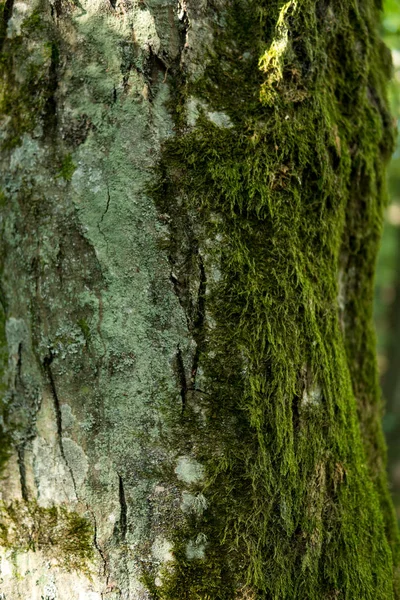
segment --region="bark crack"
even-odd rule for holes
[[[178,8],[179,6],[178,18],[181,24],[180,29],[180,38],[181,42],[180,47],[180,65],[182,68],[183,58],[183,52],[187,45],[188,37],[188,33],[190,26],[189,17],[187,7],[186,0],[178,0]]]
[[[2,16],[0,24],[0,53],[2,49],[7,35],[8,22],[11,18],[13,10],[14,4],[14,0],[6,0],[4,4],[2,12]]]
[[[102,570],[102,574],[106,579],[106,586],[108,586],[109,582],[110,575],[108,571],[108,565],[107,560],[103,551],[98,541],[98,535],[97,520],[94,512],[92,508],[86,503],[87,510],[91,514],[93,521],[93,543],[101,559],[103,568]],[[101,594],[102,599],[104,594]]]
[[[196,345],[188,372],[186,370],[182,349],[178,343],[176,355],[176,370],[180,388],[180,394],[182,401],[182,412],[184,412],[187,404],[188,392],[204,392],[196,388],[196,379],[202,350],[204,346],[205,334],[204,327],[205,321],[207,280],[204,262],[198,248],[198,241],[194,237],[190,246],[194,248],[193,255],[178,262],[171,254],[168,258],[172,269],[177,268],[176,273],[171,269],[170,280],[173,286],[174,292],[185,314],[188,329]],[[190,283],[187,276],[188,268],[198,280],[197,292],[194,299],[190,289]],[[195,258],[196,268],[191,267],[193,256]]]
[[[119,482],[119,492],[120,514],[120,519],[119,524],[120,536],[122,540],[125,540],[127,532],[127,504],[125,494],[123,479],[120,474],[118,474]]]
[[[106,206],[102,214],[98,223],[98,229],[104,240],[106,245],[106,252],[108,255],[108,242],[107,237],[104,232],[102,228],[102,224],[105,217],[108,212],[110,206],[111,198],[110,192],[108,184],[107,185],[107,197]]]
[[[29,497],[27,485],[26,480],[26,476],[25,453],[25,444],[23,443],[18,446],[17,451],[19,472],[20,478],[21,494],[24,501],[28,502]]]
[[[181,305],[185,311],[189,330],[191,332],[196,343],[196,348],[194,353],[190,371],[190,379],[188,384],[183,357],[182,350],[178,343],[176,358],[177,372],[180,385],[180,392],[182,403],[182,413],[185,411],[188,392],[197,392],[206,393],[196,388],[196,379],[202,348],[204,344],[205,301],[207,281],[205,269],[203,260],[199,252],[197,252],[199,268],[199,284],[196,303],[192,318],[187,313],[186,304],[183,299],[180,283],[174,273],[171,273],[170,279],[173,284],[175,293],[177,295]]]
[[[55,136],[57,125],[57,103],[56,96],[59,83],[58,70],[60,60],[59,55],[59,49],[57,43],[53,41],[51,44],[51,53],[49,70],[48,75],[48,85],[43,114],[43,118],[46,128],[51,136]]]
[[[78,496],[76,482],[73,471],[66,458],[62,438],[62,416],[60,403],[51,366],[54,359],[54,353],[50,348],[48,356],[43,359],[43,366],[48,379],[52,395],[54,408],[55,409],[57,430],[57,436],[60,453],[70,474],[76,498],[78,500]]]

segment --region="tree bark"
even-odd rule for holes
[[[390,73],[390,56],[378,36],[379,1],[288,0],[40,0],[4,0],[1,25],[2,120],[1,271],[2,448],[0,597],[4,600],[225,599],[395,599],[399,540],[385,473],[386,460],[372,321],[373,275],[385,196],[385,167],[393,145],[392,122],[387,108],[385,86]]]

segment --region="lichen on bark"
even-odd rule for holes
[[[166,445],[169,425],[180,413],[181,405],[174,367],[178,344],[183,349],[191,343],[186,333],[184,317],[172,289],[167,259],[158,246],[166,226],[157,220],[156,210],[145,189],[160,141],[171,133],[172,123],[164,106],[169,87],[163,82],[167,68],[162,61],[177,60],[180,43],[174,2],[156,4],[150,8],[126,1],[117,5],[93,2],[42,2],[10,4],[3,33],[2,76],[2,197],[1,210],[2,278],[9,357],[4,421],[10,452],[0,489],[5,511],[27,510],[33,531],[41,545],[13,544],[16,537],[4,539],[0,557],[4,593],[19,598],[40,593],[45,597],[48,585],[63,599],[122,593],[131,598],[149,598],[139,578],[142,557],[159,565],[160,559],[152,556],[152,548],[175,509],[176,493],[170,482],[162,487],[163,463],[176,460]],[[64,554],[61,522],[66,514],[83,520],[81,546],[92,545],[78,573],[67,573],[70,563]],[[59,554],[60,562],[48,569],[46,529],[55,513],[60,517],[53,532],[51,552]],[[9,544],[13,545],[18,574],[9,569]]]
[[[30,6],[7,1],[2,38],[3,115],[2,302],[9,355],[5,418],[11,454],[2,488],[5,520],[28,521],[27,536],[45,548],[40,552],[3,534],[3,546],[14,545],[18,564],[34,561],[35,568],[6,575],[7,592],[19,599],[42,583],[35,574],[45,572],[61,599],[115,597],[137,599],[391,599],[395,595],[394,572],[398,558],[398,535],[387,488],[371,316],[373,271],[384,202],[384,170],[394,138],[384,92],[391,61],[377,34],[379,10],[374,0],[337,5],[328,0],[187,0],[40,2]],[[47,553],[62,551],[62,532],[71,520],[83,526],[81,574],[68,575],[68,561],[46,573]]]

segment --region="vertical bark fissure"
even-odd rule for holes
[[[180,385],[180,393],[182,405],[182,413],[184,413],[186,407],[187,391],[188,390],[184,363],[183,360],[182,350],[178,344],[176,356],[177,368],[177,372]]]
[[[14,0],[5,0],[4,4],[2,8],[2,14],[0,20],[0,53],[2,50],[7,33],[7,29],[9,21],[12,15],[14,4]]]
[[[108,239],[102,227],[102,224],[105,217],[108,212],[110,206],[111,200],[111,196],[109,186],[107,182],[107,196],[106,205],[104,210],[97,225],[98,229],[100,233],[103,238],[106,245],[106,254],[108,254],[109,244]]]
[[[20,478],[21,494],[24,501],[28,503],[29,497],[26,479],[25,451],[25,444],[20,444],[17,449],[18,463]]]
[[[55,411],[57,428],[57,437],[60,450],[61,454],[65,461],[64,451],[62,443],[62,417],[60,404],[54,379],[51,367],[51,365],[54,359],[54,353],[50,350],[48,355],[43,360],[43,365],[45,372],[47,376],[50,387]]]
[[[180,37],[180,67],[182,67],[182,63],[183,53],[186,47],[189,28],[190,28],[190,24],[188,12],[186,4],[186,0],[178,0],[178,5],[180,8],[180,12],[178,16],[180,23],[180,31],[179,29]]]
[[[58,73],[59,63],[59,50],[57,42],[53,40],[51,43],[51,53],[48,77],[47,96],[43,111],[43,121],[50,140],[55,140],[57,133],[57,102],[56,97],[59,81]]]
[[[108,562],[106,558],[105,554],[98,541],[98,529],[96,516],[92,508],[87,504],[86,507],[92,517],[93,523],[93,543],[101,559],[102,565],[102,571],[101,575],[106,578],[105,582],[107,587],[109,580],[110,576],[108,568]]]
[[[120,535],[122,540],[126,540],[127,528],[127,504],[126,500],[123,480],[122,476],[118,473],[119,483],[119,493],[120,515],[119,523],[120,529]]]
[[[76,498],[78,499],[76,480],[74,475],[73,470],[68,461],[65,454],[63,442],[63,434],[62,415],[60,401],[57,391],[53,373],[51,366],[54,359],[54,352],[50,349],[48,355],[43,360],[43,367],[47,377],[50,387],[53,400],[53,404],[56,418],[57,433],[57,437],[60,453],[67,468],[70,474]]]

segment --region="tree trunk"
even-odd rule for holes
[[[385,167],[393,145],[392,122],[386,106],[385,85],[390,73],[390,56],[378,36],[379,0],[288,0],[80,0],[4,0],[0,32],[2,88],[1,303],[1,358],[4,365],[3,396],[0,597],[4,600],[224,599],[387,600],[395,597],[399,536],[387,487],[372,317],[373,274],[382,221]]]

